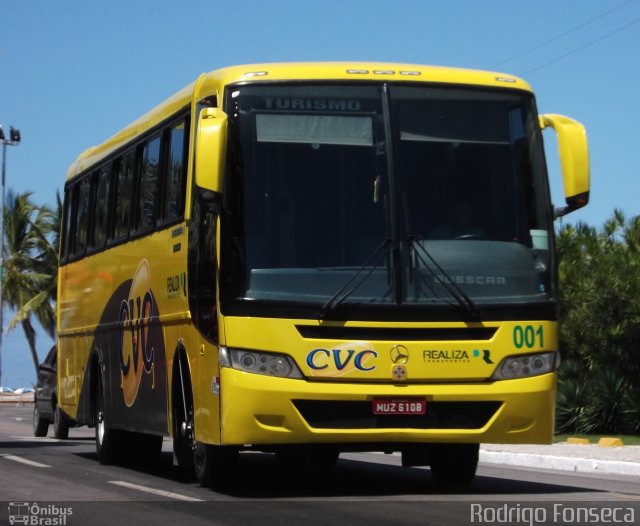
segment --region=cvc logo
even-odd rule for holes
[[[149,328],[154,306],[154,300],[150,288],[150,274],[148,261],[145,259],[140,262],[133,279],[128,298],[122,300],[119,311],[119,321],[118,352],[121,371],[121,385],[123,392],[125,404],[130,408],[133,404],[137,396],[143,373],[152,374],[154,357],[154,349],[149,340]]]
[[[359,350],[353,349],[343,349],[339,348],[330,350],[319,348],[311,351],[307,354],[306,363],[312,371],[326,371],[347,372],[350,370],[356,370],[366,372],[374,370],[377,367],[371,362],[378,357],[378,353],[370,349]]]

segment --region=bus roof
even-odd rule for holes
[[[435,66],[395,63],[369,62],[302,62],[300,63],[266,63],[231,66],[204,73],[195,81],[149,111],[98,146],[93,146],[82,152],[70,167],[67,174],[67,180],[73,179],[76,175],[97,164],[111,153],[124,146],[132,139],[155,127],[177,112],[206,97],[215,96],[221,101],[223,87],[235,83],[244,83],[295,80],[319,80],[413,82],[437,83],[517,89],[531,91],[531,87],[523,80],[512,75],[487,71]]]

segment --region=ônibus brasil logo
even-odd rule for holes
[[[63,526],[67,524],[67,517],[73,515],[73,511],[71,507],[62,507],[54,504],[40,505],[36,502],[32,503],[24,502],[9,502],[8,508],[9,522],[10,525],[20,524],[38,526]]]

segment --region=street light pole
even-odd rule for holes
[[[5,134],[0,124],[0,141],[2,144],[2,166],[0,208],[0,287],[0,386],[2,386],[2,352],[3,330],[3,294],[4,272],[4,217],[5,195],[6,167],[6,146],[17,146],[21,140],[20,131],[11,126],[9,138],[5,138]]]

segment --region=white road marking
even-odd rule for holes
[[[156,495],[175,499],[185,501],[196,502],[200,502],[204,500],[180,494],[135,484],[124,481],[107,481],[112,484]]]
[[[25,436],[10,436],[9,438],[22,441],[45,442],[51,442],[49,443],[57,442],[61,442],[62,440],[60,439],[43,437]]]
[[[45,464],[38,462],[30,460],[17,456],[9,454],[0,454],[0,457],[10,460],[28,465],[35,467],[48,468],[52,466]]]

